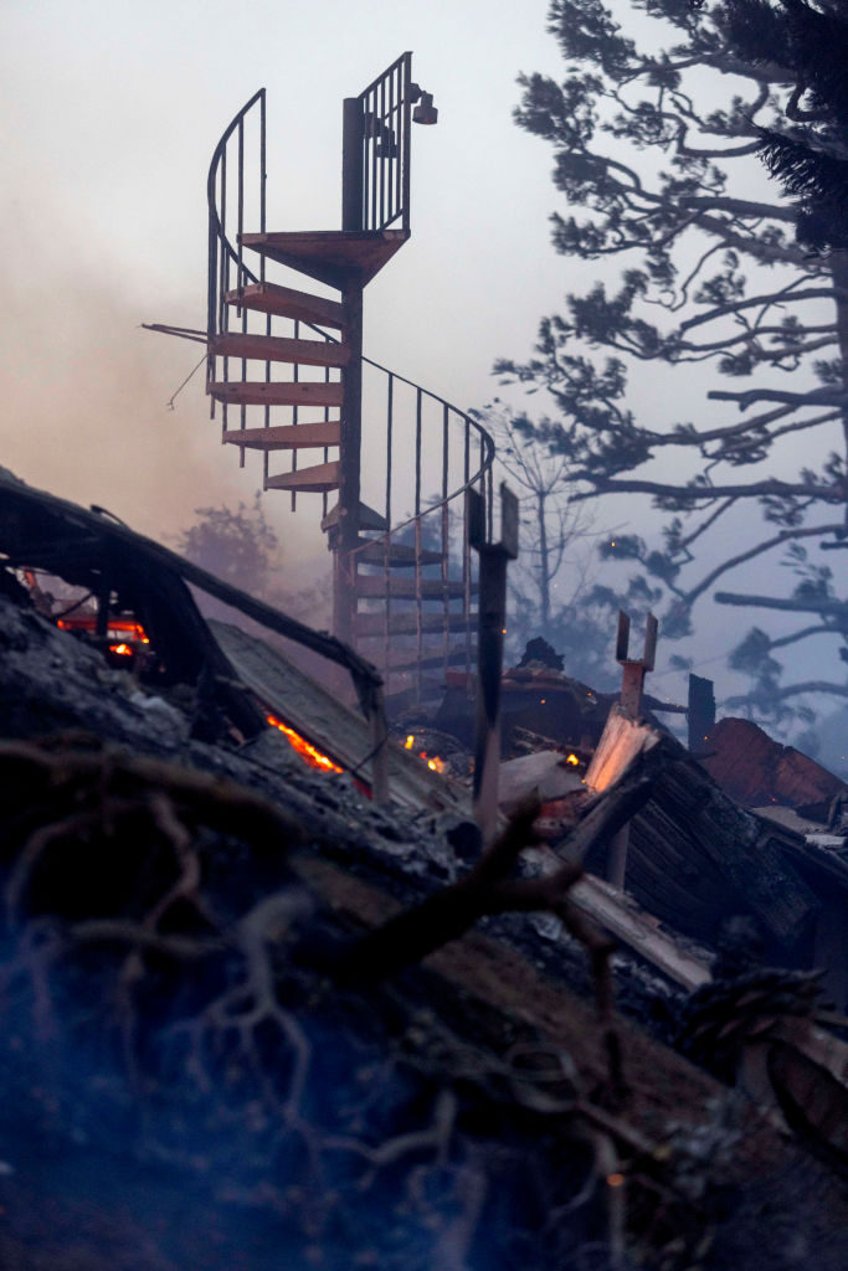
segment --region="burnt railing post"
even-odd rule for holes
[[[643,655],[641,659],[629,659],[630,618],[627,614],[619,610],[616,649],[616,658],[622,668],[622,684],[619,704],[629,718],[635,721],[639,718],[646,673],[654,669],[658,629],[657,618],[650,612],[647,617]],[[629,825],[625,825],[615,835],[610,843],[607,867],[607,880],[614,886],[623,891],[625,886],[629,840]]]
[[[711,738],[716,722],[716,706],[713,681],[690,673],[688,684],[688,747],[691,754],[695,757],[709,753]]]
[[[486,510],[484,497],[472,489],[467,492],[467,518],[469,542],[479,555],[478,661],[473,810],[485,842],[491,838],[496,826],[498,806],[498,782],[500,759],[500,697],[506,612],[506,578],[508,561],[518,558],[518,499],[502,482],[501,489],[502,526],[500,543],[488,542],[486,538]]]

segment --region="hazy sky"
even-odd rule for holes
[[[106,504],[140,528],[160,533],[185,524],[197,504],[252,495],[257,478],[216,445],[217,427],[208,422],[201,373],[169,412],[164,405],[198,358],[197,348],[138,330],[142,320],[204,325],[206,236],[205,175],[212,149],[230,118],[259,85],[269,93],[269,228],[339,227],[341,105],[406,48],[414,50],[414,76],[434,94],[441,115],[437,128],[413,130],[413,239],[368,290],[366,352],[464,407],[481,405],[493,392],[489,370],[496,355],[525,355],[541,313],[558,305],[567,273],[549,247],[547,217],[552,205],[548,152],[511,123],[519,70],[558,69],[557,48],[544,30],[546,3],[343,0],[248,0],[239,6],[217,0],[3,0],[0,10],[0,86],[4,159],[2,220],[6,301],[3,307],[4,463],[32,482],[72,497]]]
[[[269,90],[269,229],[335,228],[339,225],[341,106],[405,49],[414,50],[414,77],[436,97],[439,125],[413,130],[412,239],[367,290],[366,353],[464,408],[483,405],[497,390],[489,372],[496,356],[527,356],[541,315],[561,309],[564,293],[591,284],[600,268],[557,257],[549,244],[548,215],[559,203],[550,181],[551,150],[513,125],[518,72],[539,70],[562,76],[556,42],[545,32],[547,0],[394,0],[242,0],[0,0],[0,125],[3,157],[2,236],[4,288],[0,356],[3,384],[2,463],[32,483],[86,503],[102,503],[136,527],[161,538],[190,524],[194,507],[251,498],[258,482],[256,464],[240,472],[235,455],[219,445],[198,374],[170,412],[165,404],[198,359],[199,347],[141,331],[144,320],[199,326],[205,322],[206,170],[217,139],[239,107],[261,85]],[[302,556],[317,549],[308,514],[289,516],[285,497],[266,502],[272,521],[284,533],[293,579]],[[726,612],[711,605],[697,657],[716,671],[732,642]],[[668,395],[652,374],[636,378],[639,414],[668,405]],[[621,499],[602,518],[621,526],[644,519],[645,503]]]

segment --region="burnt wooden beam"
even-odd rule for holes
[[[485,532],[485,504],[483,496],[472,490],[467,491],[468,511],[467,518],[469,541],[479,556],[478,632],[478,665],[473,800],[474,814],[485,839],[491,837],[496,823],[498,806],[498,772],[500,760],[500,700],[504,634],[506,617],[506,576],[508,561],[516,559],[518,552],[518,500],[503,483],[501,487],[502,537],[499,543],[487,543]]]
[[[20,562],[40,566],[37,545],[26,532],[28,514],[31,524],[55,531],[50,543],[55,545],[67,542],[68,550],[88,550],[87,537],[93,554],[104,543],[114,544],[118,550],[118,559],[124,559],[124,553],[139,553],[152,564],[170,568],[184,580],[270,629],[306,647],[346,669],[354,681],[361,702],[369,701],[373,689],[383,682],[374,666],[328,632],[316,631],[272,606],[250,595],[169,549],[113,520],[86,510],[71,502],[27,486],[7,472],[0,471],[0,550],[7,550],[7,541],[11,540],[15,558]],[[74,580],[90,585],[92,574],[81,557],[74,565]]]

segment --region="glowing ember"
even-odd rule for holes
[[[111,644],[109,646],[109,652],[123,656],[133,656],[134,652],[131,646],[122,642],[121,643]]]
[[[121,644],[129,640],[141,644],[148,645],[150,641],[141,624],[130,618],[111,618],[108,623],[107,632],[107,638]],[[95,615],[89,612],[56,620],[60,629],[68,631],[86,631],[93,634],[96,630],[97,619]],[[113,647],[113,651],[120,651]]]
[[[439,773],[444,773],[447,768],[447,763],[437,756],[430,756],[423,750],[418,752],[418,757],[424,761],[430,770]],[[415,734],[408,734],[405,739],[404,744],[404,749],[411,751],[415,748]]]
[[[293,729],[271,714],[267,714],[266,719],[268,724],[277,729],[286,737],[292,747],[308,765],[322,771],[342,773],[343,769],[327,756],[323,754],[315,747]]]
[[[570,765],[575,766],[579,766],[580,762],[579,758],[573,753],[570,753],[566,758],[565,762]]]

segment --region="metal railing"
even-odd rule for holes
[[[359,576],[364,568],[377,583],[382,624],[379,653],[372,655],[387,679],[400,661],[420,669],[412,678],[419,693],[423,670],[437,668],[443,671],[458,663],[472,670],[477,565],[469,544],[465,492],[473,488],[484,496],[491,528],[494,442],[478,422],[449,402],[403,376],[364,357],[363,361],[370,372],[365,415],[372,423],[365,444],[363,468],[363,499],[383,515],[391,529],[372,538],[352,552]],[[399,575],[396,556],[397,549],[412,548],[407,579],[413,583],[413,596],[394,597],[391,580]],[[393,634],[392,617],[408,616],[406,635]]]
[[[381,635],[365,637],[357,643],[372,650],[375,638],[380,652],[370,654],[386,674],[392,673],[393,651],[415,663],[448,666],[460,656],[468,671],[473,666],[474,564],[468,543],[464,493],[473,488],[484,494],[491,523],[494,441],[476,420],[433,392],[364,356],[367,431],[364,436],[362,497],[390,526],[352,552],[360,576],[384,580],[380,597],[363,602],[383,617]],[[206,182],[209,211],[208,382],[229,380],[231,360],[237,363],[237,379],[247,379],[247,360],[215,353],[215,341],[231,329],[248,332],[248,310],[231,302],[249,286],[266,281],[265,257],[261,256],[257,274],[244,262],[240,238],[247,228],[266,232],[266,109],[264,89],[256,93],[234,117],[215,149]],[[408,229],[410,108],[415,90],[410,81],[411,55],[405,54],[354,101],[378,121],[389,121],[386,134],[372,124],[362,149],[362,173],[368,175],[362,207],[384,225],[398,220]],[[336,344],[341,341],[312,322],[264,314],[259,316],[264,334],[287,334]],[[396,547],[412,548],[410,568],[415,596],[394,597],[391,579],[399,572],[394,560]],[[287,410],[286,423],[299,424],[298,407],[241,406],[238,427],[244,429],[249,419],[268,427],[275,411]],[[254,149],[258,148],[259,181],[245,182],[250,124]],[[409,614],[408,632],[399,640],[391,634],[391,616]],[[222,402],[223,430],[233,437],[227,404]],[[266,382],[272,379],[272,362],[259,363]],[[383,155],[373,153],[380,141],[389,148]],[[391,152],[389,132],[398,139],[396,153]],[[440,614],[443,622],[436,632],[431,620]],[[290,451],[292,469],[297,467],[297,449]],[[326,368],[313,373],[327,380],[331,372]],[[262,456],[268,478],[269,453]],[[411,675],[420,692],[421,675]],[[239,447],[242,465],[246,448]],[[295,362],[294,379],[301,373]]]
[[[411,79],[411,52],[402,55],[357,97],[344,100],[342,229],[347,230],[377,232],[396,224],[405,232],[409,231],[410,199],[410,139],[412,106],[419,92]]]
[[[260,281],[264,276],[264,258],[259,267],[259,279],[245,266],[242,256],[242,239],[246,215],[253,211],[252,228],[263,234],[266,229],[266,91],[262,88],[239,110],[215,147],[206,181],[206,201],[209,208],[209,296],[206,313],[206,333],[209,340],[228,329],[227,292],[240,289],[249,281]],[[244,182],[245,154],[247,150],[248,118],[254,107],[258,107],[259,182],[252,199],[258,206],[247,211],[244,197],[249,195]],[[233,210],[235,214],[235,249],[229,238]],[[233,187],[230,183],[230,172],[235,167],[235,208],[233,208]]]

